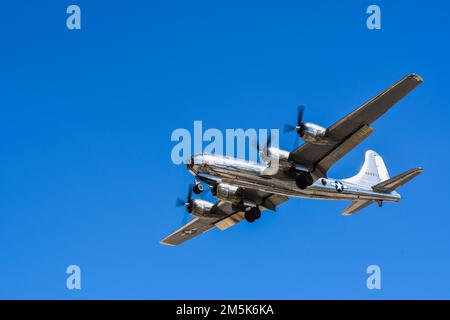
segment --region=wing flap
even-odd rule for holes
[[[280,195],[274,194],[270,194],[267,196],[263,196],[260,207],[261,211],[269,210],[276,211],[277,206],[283,203],[288,200],[288,197]],[[244,212],[236,212],[228,217],[221,220],[215,223],[216,227],[223,231],[236,224],[244,220],[245,221]],[[222,201],[218,206],[224,211],[229,212],[232,207],[230,203]],[[264,195],[265,193],[259,191],[251,190],[247,190],[247,193],[261,194]]]
[[[321,177],[325,177],[327,172],[333,164],[343,157],[357,145],[367,138],[373,131],[373,129],[366,125],[362,127],[342,143],[321,160],[316,166],[312,174],[319,178]]]
[[[238,212],[226,218],[219,221],[215,223],[215,226],[219,228],[219,229],[223,231],[227,229],[244,220],[244,212]]]

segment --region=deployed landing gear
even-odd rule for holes
[[[308,186],[312,185],[314,181],[313,178],[310,173],[306,172],[302,172],[297,176],[296,180],[296,184],[299,189],[303,190],[307,188]]]
[[[253,222],[261,217],[261,211],[259,208],[255,207],[247,211],[246,211],[244,216],[245,216],[246,221],[253,223]]]
[[[199,194],[203,192],[204,190],[204,188],[202,184],[198,183],[196,183],[192,189],[194,193],[198,195]]]

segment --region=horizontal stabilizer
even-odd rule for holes
[[[357,201],[352,201],[350,205],[342,212],[342,215],[348,216],[351,215],[364,208],[371,204],[374,201],[370,200],[355,200]]]
[[[387,193],[391,192],[395,190],[399,187],[408,182],[418,175],[423,172],[423,168],[419,167],[418,168],[412,169],[406,172],[387,180],[377,184],[372,187],[374,191]]]

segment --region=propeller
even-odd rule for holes
[[[176,200],[176,206],[178,207],[182,207],[182,206],[186,207],[186,211],[185,209],[183,217],[182,221],[182,225],[186,224],[187,223],[188,215],[187,213],[191,213],[192,211],[192,190],[193,186],[191,183],[188,188],[187,199],[185,200],[178,198]]]
[[[253,145],[256,149],[259,156],[261,153],[261,151],[265,151],[264,152],[268,157],[268,151],[271,146],[272,136],[273,135],[269,134],[266,141],[265,146],[261,148],[261,146],[258,140],[258,139],[253,140]]]
[[[296,131],[298,136],[302,137],[305,129],[305,128],[303,120],[303,116],[305,108],[303,105],[299,105],[301,106],[298,106],[297,115],[297,125],[295,126],[288,124],[287,123],[284,127],[284,132],[286,133],[294,131]]]
[[[268,150],[271,146],[272,135],[270,133],[267,138],[265,146],[262,148]],[[260,152],[261,148],[261,147],[258,140],[256,140],[256,148],[258,153]]]

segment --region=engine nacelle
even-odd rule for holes
[[[273,147],[269,147],[267,154],[265,152],[261,152],[261,157],[266,161],[276,160],[281,161],[288,161],[289,156],[289,152],[278,148]]]
[[[314,144],[329,144],[329,141],[326,136],[326,132],[327,132],[326,128],[324,128],[320,126],[313,123],[303,123],[301,129],[299,133],[300,138],[307,142]]]
[[[222,216],[223,215],[219,212],[213,210],[214,204],[208,201],[203,200],[199,199],[193,199],[191,205],[187,208],[189,209],[189,213],[196,217],[201,218],[217,218]]]
[[[241,199],[242,193],[242,189],[241,189],[237,186],[229,184],[223,183],[219,183],[215,188],[214,192],[214,196],[220,199],[225,201],[232,202],[240,201]]]
[[[289,168],[291,165],[289,161],[289,152],[278,148],[273,147],[269,147],[267,151],[265,147],[263,150],[260,150],[260,158],[269,166],[260,174],[268,176],[277,174],[280,169]]]

